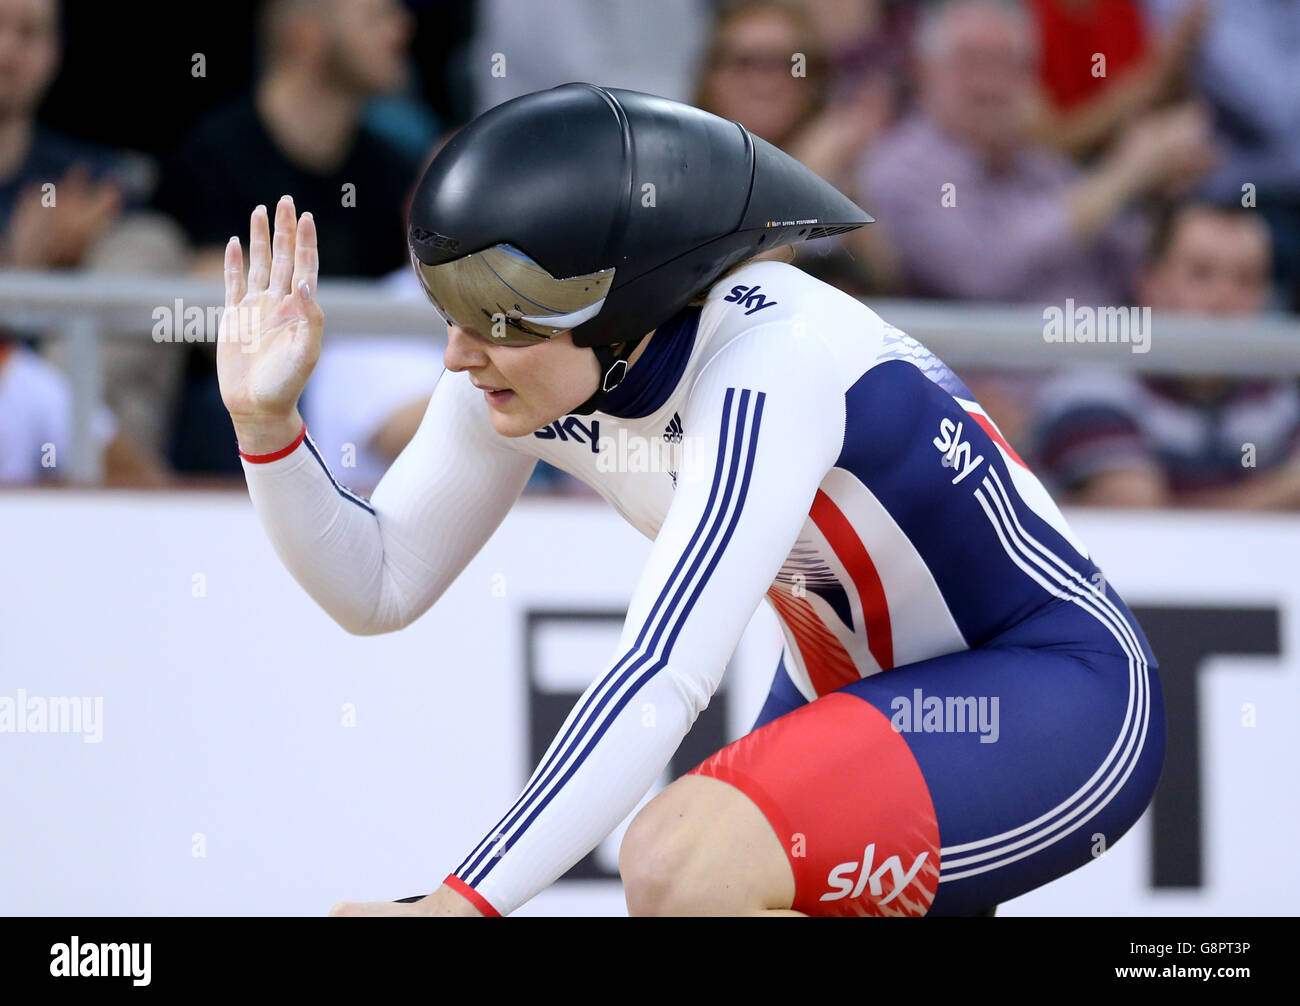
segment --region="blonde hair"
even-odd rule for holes
[[[793,265],[797,256],[793,245],[788,245],[767,250],[747,258],[735,264],[696,293],[689,303],[689,306],[701,306],[706,302],[709,291],[724,279],[741,269],[761,260],[781,260]]]

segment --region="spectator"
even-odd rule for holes
[[[676,100],[687,100],[710,19],[710,0],[525,0],[477,0],[475,33],[469,47],[469,78],[474,91],[473,116],[520,95],[574,81],[647,92]]]
[[[38,354],[22,344],[0,337],[0,485],[26,485],[59,481],[73,443],[73,394],[65,375]],[[160,486],[162,481],[156,469],[127,441],[118,435],[113,414],[102,404],[93,413],[93,434],[105,473],[104,480],[108,485]]]
[[[803,0],[803,5],[818,33],[829,76],[829,104],[838,104],[841,98],[849,97],[865,80],[883,78],[889,79],[896,103],[909,100],[912,73],[911,58],[912,41],[919,8],[912,0]]]
[[[1047,387],[1035,452],[1042,472],[1055,480],[1077,503],[1118,506],[1190,505],[1255,509],[1300,509],[1300,390],[1294,380],[1144,377],[1107,373],[1065,376]],[[1170,213],[1156,229],[1149,259],[1139,279],[1141,300],[1156,311],[1190,312],[1213,317],[1250,317],[1263,309],[1269,292],[1270,250],[1268,228],[1254,211],[1190,203]]]
[[[114,414],[120,434],[139,450],[162,479],[166,470],[167,429],[181,384],[183,354],[155,343],[148,332],[137,328],[121,334],[110,333],[99,343],[105,401]],[[157,277],[186,271],[190,253],[180,228],[168,218],[158,213],[134,213],[115,225],[87,254],[82,267],[98,276],[147,275]],[[63,340],[53,340],[45,355],[54,362],[62,361],[64,350]]]
[[[921,109],[871,150],[863,165],[862,195],[900,258],[908,292],[920,296],[1012,302],[1114,304],[1126,301],[1142,240],[1140,221],[1124,214],[1141,196],[1171,189],[1201,175],[1208,168],[1208,122],[1195,107],[1182,107],[1139,120],[1094,170],[1082,174],[1059,155],[1032,144],[1028,133],[1035,86],[1036,44],[1032,23],[1018,8],[986,0],[958,0],[933,11],[920,28]]]
[[[362,121],[368,98],[395,90],[402,81],[409,20],[397,0],[269,0],[258,27],[262,70],[252,92],[212,114],[192,131],[165,166],[156,204],[179,222],[200,254],[195,271],[220,276],[225,241],[246,229],[251,209],[261,202],[270,206],[284,193],[292,194],[299,211],[311,211],[319,226],[322,275],[380,277],[406,261],[402,202],[418,171],[419,160],[370,130]]]
[[[397,0],[271,0],[264,7],[258,35],[263,69],[251,93],[210,115],[183,142],[165,168],[156,204],[181,223],[196,248],[196,272],[220,276],[224,246],[230,235],[246,231],[250,212],[259,202],[272,207],[282,193],[293,194],[298,211],[311,211],[318,225],[321,276],[381,276],[407,263],[402,202],[418,172],[419,160],[371,129],[362,118],[369,98],[395,90],[402,82],[411,21]],[[240,474],[229,420],[222,405],[215,374],[214,343],[187,347],[185,383],[173,429],[172,462],[181,471]]]
[[[1138,115],[1174,100],[1187,97],[1192,53],[1205,23],[1205,0],[1187,5],[1161,38],[1153,41],[1139,0],[1028,0],[1041,39],[1040,82],[1042,90],[1034,132],[1038,140],[1073,158],[1086,159],[1108,144]]]
[[[1195,66],[1195,81],[1214,111],[1216,136],[1226,154],[1196,194],[1214,202],[1237,202],[1259,208],[1271,227],[1274,244],[1275,279],[1295,310],[1300,310],[1300,76],[1294,64],[1300,48],[1300,3],[1263,0],[1247,3],[1229,3],[1219,0],[1211,8]],[[1155,22],[1166,25],[1177,20],[1195,0],[1145,0]]]
[[[113,153],[48,130],[36,122],[36,109],[54,77],[59,61],[58,6],[55,0],[0,0],[0,262],[9,267],[39,269],[79,265],[88,248],[107,230],[123,208],[124,192],[113,176],[118,165]]]
[[[136,252],[146,245],[168,244],[164,258],[176,261],[176,240],[169,242],[167,221],[140,211],[147,194],[149,166],[143,159],[77,140],[43,127],[35,115],[59,64],[59,7],[55,0],[0,0],[0,260],[6,267],[30,269],[107,268],[124,271],[152,266]],[[55,402],[56,389],[67,390],[60,376],[28,352],[10,350],[6,438],[24,451],[5,466],[9,477],[28,476],[35,457],[18,429],[44,430],[48,443],[63,443],[51,430],[65,431],[66,410]],[[110,439],[109,479],[160,484],[163,478],[161,460],[141,436],[143,426],[127,422]],[[115,412],[132,411],[114,376],[140,344],[110,339],[102,347],[108,401]],[[61,357],[61,343],[54,338],[45,353],[55,361]],[[45,333],[23,334],[32,345]],[[32,388],[21,390],[14,385],[31,380]]]
[[[757,135],[794,156],[852,197],[856,187],[855,166],[868,146],[882,132],[893,110],[894,86],[888,74],[858,71],[837,102],[829,105],[829,70],[817,24],[798,0],[743,0],[726,8],[715,24],[694,102],[698,107],[740,123]],[[796,265],[857,295],[882,291],[893,285],[897,270],[886,246],[867,227],[849,253],[840,238],[821,239],[799,249]]]

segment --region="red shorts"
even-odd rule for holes
[[[794,909],[813,916],[924,916],[935,899],[940,869],[940,838],[936,814],[926,782],[905,738],[875,706],[852,694],[832,693],[769,722],[714,754],[688,773],[713,777],[739,788],[760,808],[782,843],[795,877]],[[829,750],[841,764],[859,767],[856,771],[793,773],[788,767],[823,764]]]

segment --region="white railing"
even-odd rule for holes
[[[1287,376],[1300,375],[1300,321],[1289,317],[1269,316],[1232,322],[1158,313],[1152,317],[1149,352],[1135,352],[1133,344],[1048,342],[1043,307],[881,299],[868,302],[881,317],[917,338],[952,366],[1018,369],[1056,369],[1081,364],[1106,364],[1144,372]],[[100,341],[104,336],[150,338],[160,310],[178,314],[175,308],[205,310],[222,304],[221,283],[178,276],[140,276],[95,273],[14,271],[0,272],[0,324],[19,330],[45,332],[66,341],[65,361],[74,393],[74,435],[68,469],[72,481],[95,482],[100,466],[90,435],[94,405],[101,397]],[[326,314],[327,334],[427,337],[441,328],[428,304],[400,299],[380,283],[331,279],[322,282],[317,296]]]

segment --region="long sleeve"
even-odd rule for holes
[[[491,427],[485,404],[464,373],[442,372],[418,431],[380,481],[368,502],[339,483],[308,436],[290,455],[268,463],[243,462],[249,493],[262,524],[283,564],[312,598],[347,631],[356,634],[377,634],[403,628],[428,609],[454,580],[496,529],[523,489],[537,459],[512,448]]]
[[[802,334],[789,320],[756,327],[738,336],[706,364],[689,393],[683,413],[683,459],[673,499],[632,598],[616,653],[574,706],[519,797],[446,880],[485,910],[507,915],[558,878],[613,830],[655,781],[718,686],[730,654],[800,533],[821,481],[839,453],[844,434],[844,398],[828,390],[838,386],[830,353],[816,333]]]

